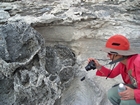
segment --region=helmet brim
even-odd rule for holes
[[[110,48],[105,47],[100,50],[108,53],[116,53],[117,54],[126,56],[138,54],[135,50],[131,49],[127,50],[118,50]]]

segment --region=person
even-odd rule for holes
[[[100,50],[106,52],[108,56],[112,61],[114,65],[115,66],[111,69],[109,69],[106,67],[101,65],[97,60],[93,58],[89,58],[88,61],[89,63],[92,59],[95,63],[96,69],[97,69],[96,74],[98,76],[103,76],[109,78],[113,78],[119,75],[119,74],[121,75],[125,85],[126,89],[126,90],[122,92],[118,92],[118,85],[114,86],[113,85],[111,89],[109,89],[107,95],[110,102],[114,105],[140,105],[140,54],[136,53],[131,47],[130,49],[130,43],[128,39],[124,36],[119,34],[116,34],[112,36],[106,41],[106,43],[105,47]],[[115,65],[116,64],[118,65]]]

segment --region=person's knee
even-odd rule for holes
[[[140,104],[137,104],[135,100],[121,100],[120,105],[140,105]]]
[[[108,100],[109,99],[112,97],[112,93],[109,89],[107,93]]]
[[[116,99],[120,98],[118,94],[118,88],[116,87],[112,87],[114,88],[109,89],[107,93],[107,96],[109,100],[111,99],[115,99],[118,98]]]
[[[107,93],[107,96],[110,102],[114,105],[119,105],[120,101],[120,98],[118,94],[118,88],[116,87],[112,87],[114,88],[109,89]]]
[[[107,95],[108,99],[110,99],[114,96],[114,92],[112,88],[108,90]]]
[[[128,101],[126,100],[127,101],[123,100],[122,100],[120,104],[121,105],[130,105]]]

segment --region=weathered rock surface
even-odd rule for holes
[[[98,38],[102,39],[107,38],[112,35],[116,33],[120,33],[128,37],[129,38],[133,38],[135,39],[139,37],[140,30],[139,23],[140,25],[139,19],[140,21],[139,13],[140,13],[139,9],[140,5],[139,0],[130,1],[128,0],[116,0],[112,1],[98,0],[74,0],[76,1],[70,0],[61,0],[53,1],[35,0],[29,1],[31,0],[27,0],[23,1],[17,1],[10,3],[6,2],[2,2],[0,3],[1,13],[0,23],[3,23],[9,21],[24,21],[29,24],[30,24],[34,27],[39,27],[41,31],[41,27],[46,27],[47,30],[49,25],[50,26],[55,25],[60,26],[70,26],[76,28],[72,34],[69,36],[73,36],[68,40],[77,40],[81,38]],[[56,37],[55,41],[56,40],[61,39],[67,35],[57,35],[57,34],[52,36],[50,35],[44,35],[50,37],[49,41],[52,37]],[[74,23],[79,23],[78,25]],[[59,36],[59,38],[57,37],[55,36]],[[78,31],[81,30],[83,31]]]
[[[120,82],[120,78],[112,80],[99,77],[95,77],[95,71],[86,72],[84,68],[88,57],[102,58],[100,62],[103,64],[108,63],[105,53],[98,51],[104,44],[106,39],[112,35],[118,33],[124,35],[131,40],[133,46],[140,52],[139,42],[140,34],[140,0],[134,0],[133,1],[127,0],[59,0],[23,0],[1,0],[0,5],[0,59],[0,94],[0,104],[5,105],[13,105],[11,104],[20,105],[57,105],[110,105],[105,94],[108,89],[115,83]],[[85,80],[81,82],[80,79],[85,75]]]
[[[46,49],[44,40],[40,34],[28,25],[24,23],[18,22],[15,22],[4,25],[1,25],[0,28],[1,32],[0,35],[1,41],[0,39],[1,47],[0,52],[1,50],[0,57],[1,55],[0,64],[0,78],[1,84],[0,93],[0,104],[3,105],[22,105],[20,104],[29,105],[53,105],[57,99],[61,97],[62,91],[67,87],[64,85],[69,85],[69,83],[73,78],[75,74],[75,70],[73,66],[75,65],[75,56],[74,54],[68,47],[60,45],[57,45],[53,47],[49,47],[49,45]]]

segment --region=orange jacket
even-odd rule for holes
[[[129,76],[127,72],[130,70],[132,71],[131,74],[133,77],[134,78],[136,79],[137,83],[137,89],[134,89],[134,96],[137,103],[140,103],[140,54],[135,54],[137,55],[133,55],[127,59],[127,63],[126,65],[128,66],[123,65],[125,64],[119,63],[118,64],[113,70],[109,77],[109,78],[113,78],[119,75],[120,73],[122,77],[122,78],[124,82],[124,83],[128,84],[132,84],[131,83]],[[102,67],[100,70],[97,70],[96,75],[100,76],[104,76],[106,77],[111,71],[111,70],[103,66]]]

